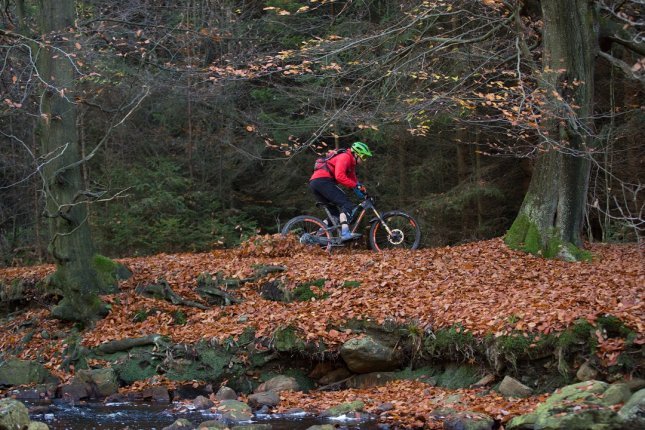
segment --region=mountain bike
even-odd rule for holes
[[[369,211],[373,212],[374,217],[369,220],[370,226],[368,238],[368,242],[371,249],[378,252],[392,248],[415,249],[419,247],[421,239],[421,232],[418,224],[412,216],[400,210],[389,211],[381,214],[376,208],[373,197],[366,195],[364,199],[356,208],[348,223],[352,233],[356,233]],[[333,216],[330,211],[330,205],[317,203],[317,207],[323,208],[327,216],[327,220],[331,221],[330,225],[326,224],[320,219],[311,215],[300,215],[288,221],[281,230],[282,235],[295,234],[301,243],[308,245],[318,246],[330,252],[333,247],[345,246],[360,239],[360,235],[355,239],[344,242],[341,238],[341,225],[337,217]]]

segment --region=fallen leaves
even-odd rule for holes
[[[163,254],[147,257],[119,259],[133,272],[133,277],[120,283],[120,293],[103,298],[112,305],[110,315],[82,334],[82,343],[89,347],[108,341],[157,333],[172,338],[173,342],[193,343],[201,340],[237,338],[249,327],[254,329],[257,338],[270,338],[278,328],[293,327],[302,338],[314,342],[324,341],[329,348],[336,348],[355,335],[345,325],[351,319],[412,324],[435,329],[459,324],[460,329],[479,337],[490,333],[500,336],[520,331],[537,335],[561,331],[582,318],[592,321],[603,314],[616,316],[638,334],[633,343],[643,345],[645,278],[642,251],[637,245],[593,245],[594,260],[586,264],[544,259],[510,250],[498,239],[452,247],[380,253],[365,251],[346,251],[329,254],[275,236],[255,237],[236,250],[222,250],[198,254]],[[243,303],[204,310],[171,304],[165,301],[135,295],[135,287],[164,278],[176,293],[188,300],[202,301],[195,290],[199,273],[220,273],[226,278],[244,279],[252,276],[257,265],[278,265],[286,267],[286,272],[269,274],[255,283],[245,283],[228,291],[244,299]],[[425,400],[439,396],[435,388],[408,382],[390,383],[384,390],[356,391],[329,393],[288,393],[284,406],[338,404],[340,396],[362,399],[370,410],[381,399],[396,400],[392,417],[414,421]],[[53,357],[46,365],[64,379],[70,376],[58,369],[64,338],[44,338],[40,333],[70,332],[72,325],[47,318],[48,309],[32,309],[10,320],[0,321],[0,350],[6,350],[23,342],[25,322],[37,321],[37,329],[20,354],[22,358]],[[290,288],[324,278],[317,300],[287,303],[266,301],[258,293],[263,282],[278,280]],[[0,269],[0,278],[6,286],[17,277],[35,283],[54,270],[52,265]],[[477,404],[495,405],[500,409],[482,411],[501,418],[518,414],[532,402],[517,403],[498,397],[469,405],[477,411]],[[607,365],[614,363],[624,344],[623,340],[598,332],[599,358]],[[171,316],[180,309],[185,315],[186,324],[179,324]],[[132,317],[142,310],[149,311],[142,322]]]

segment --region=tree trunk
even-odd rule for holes
[[[545,152],[539,157],[530,185],[519,213],[505,239],[509,246],[548,257],[556,256],[569,260],[579,259],[585,255],[578,250],[582,243],[581,236],[589,178],[590,162],[586,153],[591,143],[593,92],[593,67],[595,51],[594,17],[591,3],[587,0],[543,0],[541,4],[545,24],[542,90],[547,98],[543,118],[549,118],[544,122]]]
[[[40,0],[39,5],[41,16],[41,29],[53,47],[43,48],[39,56],[39,74],[47,84],[42,97],[39,135],[43,154],[50,154],[50,159],[44,168],[46,203],[46,213],[50,220],[51,238],[49,249],[57,264],[57,270],[51,282],[62,290],[64,298],[52,312],[55,317],[67,320],[89,322],[103,313],[104,306],[98,297],[99,283],[97,273],[92,264],[94,251],[87,219],[87,209],[82,192],[81,158],[76,123],[76,106],[74,102],[74,64],[60,50],[72,52],[75,40],[72,31],[75,12],[74,0]]]

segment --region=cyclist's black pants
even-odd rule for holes
[[[347,215],[347,219],[350,220],[356,206],[339,187],[333,179],[329,178],[319,178],[310,181],[309,186],[317,201],[321,203],[329,205],[329,208],[332,215],[338,217],[340,214],[339,208]]]

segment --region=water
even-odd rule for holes
[[[214,419],[218,417],[209,411],[188,410],[182,405],[160,405],[140,403],[114,403],[110,404],[94,403],[72,406],[63,402],[54,402],[47,411],[30,414],[31,420],[45,422],[51,430],[119,430],[127,428],[129,430],[160,430],[181,418],[188,419],[196,426],[205,421]],[[295,416],[265,415],[254,418],[253,423],[270,423],[273,430],[304,430],[313,425],[327,423],[335,423],[340,421],[325,421],[311,416]],[[376,422],[354,423],[346,421],[339,422],[349,429],[376,430]]]

